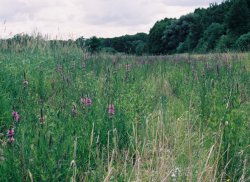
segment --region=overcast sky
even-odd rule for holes
[[[134,34],[138,32],[144,32],[148,33],[150,29],[156,21],[168,17],[179,17],[188,13],[193,12],[195,8],[202,7],[208,7],[210,3],[216,2],[219,3],[223,0],[0,0],[0,38],[6,38],[18,33],[26,33],[31,34],[35,32],[39,32],[52,38],[68,39],[69,38],[76,38],[81,36],[88,37],[95,35],[99,37],[113,37],[128,34]]]

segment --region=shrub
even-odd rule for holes
[[[234,40],[230,35],[222,35],[219,39],[216,45],[216,46],[215,50],[219,52],[224,52],[231,48],[233,43],[233,39]]]
[[[247,33],[242,35],[236,40],[235,44],[235,48],[242,51],[246,51],[250,50],[250,32]]]

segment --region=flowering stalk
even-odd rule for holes
[[[108,112],[110,117],[112,117],[115,113],[115,109],[114,104],[109,104]]]
[[[90,97],[86,96],[88,97],[82,98],[82,96],[80,100],[81,102],[81,103],[87,106],[88,106],[92,105],[92,101]]]
[[[14,137],[15,131],[14,133],[14,128],[13,127],[9,127],[11,128],[7,131],[8,141],[10,143],[11,143],[15,141]]]
[[[12,116],[15,121],[18,122],[20,121],[20,116],[18,112],[14,110],[12,113]]]

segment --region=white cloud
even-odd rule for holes
[[[11,35],[10,33],[14,34],[23,32],[27,33],[31,33],[35,31],[39,31],[43,34],[48,34],[52,37],[58,36],[65,39],[70,38],[76,38],[80,36],[89,37],[95,35],[103,37],[109,37],[118,36],[126,34],[133,34],[137,32],[148,32],[149,30],[157,20],[167,17],[178,17],[193,11],[196,7],[208,7],[210,0],[182,0],[178,1],[166,0],[93,0],[13,0],[0,0],[0,20],[3,26],[0,26],[0,37],[7,37]],[[215,0],[214,1],[220,2],[223,0]]]

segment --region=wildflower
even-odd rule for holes
[[[77,110],[75,105],[73,105],[72,112],[72,116],[75,117],[77,113]]]
[[[19,112],[13,111],[12,114],[13,119],[17,122],[21,121],[20,120],[20,115],[17,113]]]
[[[87,106],[88,106],[92,105],[92,101],[90,97],[88,95],[84,97],[83,94],[83,92],[80,99],[80,101],[81,103]]]
[[[15,139],[14,138],[14,133],[15,135],[14,128],[11,127],[8,131],[7,134],[8,138],[8,142],[12,143],[12,141],[13,143]]]
[[[14,130],[14,128],[10,128],[7,133],[8,138],[13,137],[15,133]]]
[[[15,141],[14,137],[10,137],[9,139],[8,137],[8,142],[11,143]]]
[[[85,106],[86,105],[88,106],[92,104],[92,100],[88,97],[84,99]]]
[[[113,104],[109,104],[109,107],[108,112],[110,116],[113,116],[115,113],[115,109]]]

